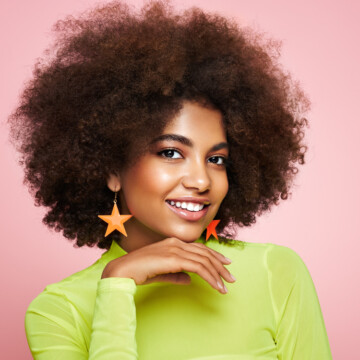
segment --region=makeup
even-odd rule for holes
[[[174,204],[174,206],[165,201],[166,204],[170,209],[172,211],[181,218],[185,220],[192,221],[197,221],[201,219],[201,218],[205,216],[208,210],[209,206],[204,206],[203,210],[197,211],[190,211],[186,209],[176,207]]]

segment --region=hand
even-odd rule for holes
[[[190,276],[182,271],[187,271],[196,273],[206,281],[214,288],[222,293],[226,293],[221,275],[228,282],[234,282],[229,271],[222,265],[231,263],[220,253],[208,247],[201,243],[186,243],[174,237],[172,237],[140,248],[109,262],[104,269],[102,274],[102,278],[113,277],[122,277],[132,278],[137,285],[155,282],[169,282],[179,284],[189,284],[191,280]]]

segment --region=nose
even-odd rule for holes
[[[203,192],[210,189],[211,185],[211,181],[206,164],[204,164],[200,161],[189,161],[188,168],[182,182],[184,187],[198,190],[199,192]]]

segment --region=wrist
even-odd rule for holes
[[[113,277],[124,278],[130,278],[134,280],[133,277],[128,274],[123,273],[119,273],[103,272],[101,278],[101,279]]]
[[[112,266],[107,266],[111,263],[109,263],[104,269],[101,276],[101,279],[113,277],[126,278],[131,278],[134,280],[130,273],[126,271],[123,270],[125,269],[118,270],[120,269],[112,269]]]

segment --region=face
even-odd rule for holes
[[[191,102],[185,102],[181,111],[166,127],[160,137],[153,139],[149,152],[118,178],[121,189],[119,195],[122,214],[133,214],[132,218],[125,223],[128,239],[132,237],[138,239],[146,237],[149,242],[157,241],[170,237],[175,237],[186,242],[195,241],[214,218],[222,202],[228,191],[228,181],[225,163],[229,155],[225,130],[222,124],[222,114],[217,110],[206,108],[197,103]],[[204,203],[208,204],[202,210],[197,211]]]

